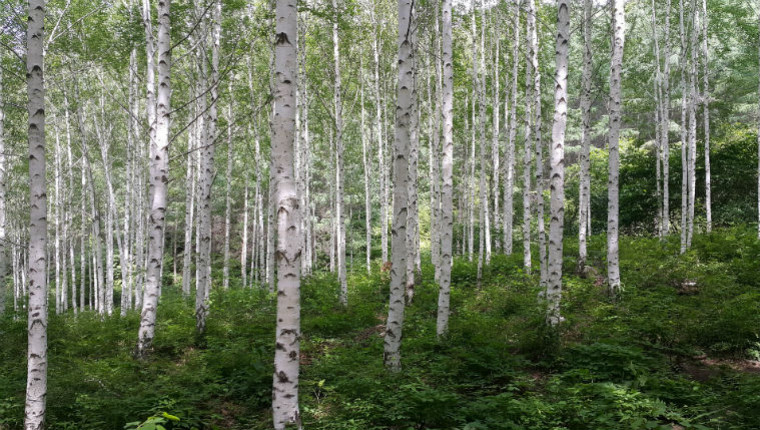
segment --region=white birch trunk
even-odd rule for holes
[[[227,117],[227,155],[225,177],[225,230],[224,251],[223,274],[223,287],[225,290],[229,288],[230,277],[229,272],[230,248],[231,220],[231,187],[233,162],[232,137],[232,124],[233,118],[232,111],[232,107],[234,99],[230,83],[228,91],[230,99],[228,106]]]
[[[660,118],[660,138],[662,143],[660,154],[662,158],[662,173],[663,177],[662,186],[662,222],[661,224],[663,235],[669,234],[670,226],[669,185],[669,172],[670,150],[669,136],[670,122],[670,23],[671,5],[668,0],[666,8],[663,55],[664,59],[663,75],[660,83],[662,92]]]
[[[520,35],[520,15],[519,0],[515,0],[515,8],[512,14],[513,39],[511,85],[511,108],[509,112],[509,135],[507,145],[507,152],[505,156],[506,169],[504,191],[504,202],[503,206],[504,210],[503,218],[504,250],[505,254],[511,255],[513,251],[514,196],[516,156],[515,149],[517,126],[517,102],[519,55]]]
[[[687,221],[688,227],[686,245],[687,249],[691,247],[694,230],[694,223],[696,199],[695,189],[696,185],[696,144],[697,120],[696,113],[698,101],[697,70],[697,51],[698,47],[697,36],[697,23],[696,0],[692,0],[691,14],[690,51],[691,53],[689,65],[690,69],[689,74],[690,95],[689,100],[689,105],[688,156],[688,194],[689,192]]]
[[[620,293],[619,246],[619,137],[621,122],[621,76],[625,35],[625,15],[624,6],[625,0],[612,0],[613,27],[612,54],[610,73],[610,88],[609,119],[610,127],[608,144],[609,148],[608,210],[607,243],[608,281],[611,294]]]
[[[343,210],[344,201],[343,194],[343,154],[344,150],[343,137],[343,123],[342,84],[340,59],[339,12],[338,0],[332,0],[333,16],[332,35],[334,68],[333,109],[335,124],[336,170],[335,174],[336,188],[335,205],[336,241],[338,279],[340,283],[339,301],[344,306],[348,305],[348,297],[346,267],[346,233]]]
[[[534,118],[534,97],[533,74],[538,72],[533,57],[537,55],[534,48],[537,44],[537,36],[534,28],[536,24],[535,15],[535,0],[527,0],[528,8],[526,15],[526,47],[528,51],[526,58],[525,87],[525,124],[523,158],[523,226],[522,230],[523,240],[523,251],[524,269],[526,274],[530,274],[532,269],[531,244],[531,192],[532,186],[531,175],[532,147],[531,143]]]
[[[709,234],[712,230],[712,212],[711,189],[710,141],[710,121],[709,104],[710,100],[709,85],[709,76],[708,25],[707,4],[706,0],[702,0],[702,23],[701,21],[702,34],[701,57],[703,69],[703,86],[701,99],[703,104],[704,142],[704,147],[705,185],[706,230]]]
[[[583,36],[584,42],[581,97],[580,104],[582,126],[581,131],[581,139],[579,193],[579,246],[578,269],[582,273],[586,265],[587,253],[587,237],[589,233],[587,229],[587,221],[590,210],[590,172],[591,124],[592,56],[591,49],[592,37],[591,39],[593,5],[592,0],[584,0],[583,21]]]
[[[413,8],[411,0],[398,0],[398,88],[393,164],[393,188],[394,192],[393,209],[393,226],[391,250],[392,259],[389,308],[384,341],[384,363],[390,371],[401,371],[401,346],[405,304],[404,297],[407,252],[406,245],[408,202],[408,164],[410,141],[410,128],[413,112],[415,95],[414,80],[414,54],[411,35],[413,19]]]
[[[558,11],[556,47],[556,64],[554,101],[555,109],[552,128],[552,145],[550,155],[550,164],[551,168],[550,177],[550,219],[548,269],[548,284],[546,295],[548,303],[547,320],[550,325],[555,326],[561,321],[560,306],[562,287],[563,241],[564,213],[564,151],[567,114],[568,50],[570,31],[569,5],[568,0],[557,0]]]
[[[150,206],[148,256],[148,265],[142,307],[140,327],[138,334],[137,355],[142,357],[149,353],[154,336],[161,270],[163,233],[167,203],[169,166],[169,139],[171,84],[170,80],[171,64],[170,17],[170,0],[159,0],[158,5],[158,76],[157,119],[155,140],[151,141],[150,172],[150,189],[149,198]]]
[[[371,273],[371,220],[372,216],[370,172],[371,167],[369,157],[370,150],[366,132],[366,113],[364,95],[364,80],[361,78],[360,97],[360,110],[361,108],[360,118],[362,149],[362,161],[364,178],[365,204],[365,254],[367,274]],[[363,63],[360,69],[360,73],[363,73]]]
[[[47,264],[46,254],[47,244],[47,213],[45,150],[45,88],[43,76],[44,64],[43,44],[44,34],[45,0],[30,0],[28,9],[26,70],[27,78],[30,205],[29,244],[29,277],[27,378],[24,425],[25,430],[44,430],[47,387],[47,294],[48,290],[46,282]]]
[[[681,122],[680,126],[682,174],[681,183],[681,236],[680,251],[682,254],[686,251],[687,245],[687,235],[688,227],[687,223],[688,201],[688,154],[687,125],[687,110],[688,90],[686,84],[686,72],[687,62],[686,39],[684,21],[684,7],[683,0],[679,0],[679,30],[681,46],[680,58],[679,58],[681,78]]]
[[[453,219],[453,208],[452,203],[453,193],[453,86],[452,11],[452,0],[442,0],[442,61],[443,65],[442,96],[443,131],[442,174],[441,211],[441,272],[440,276],[436,330],[438,338],[447,334],[450,311],[450,304],[452,253]]]
[[[277,209],[277,226],[278,234],[277,251],[278,281],[276,339],[273,385],[273,403],[274,429],[281,430],[291,426],[301,429],[301,421],[298,404],[300,317],[300,263],[301,253],[300,210],[293,167],[294,159],[295,112],[295,94],[298,65],[296,51],[297,13],[295,0],[276,0],[276,16],[274,112],[272,119],[272,166],[274,182],[274,193]]]

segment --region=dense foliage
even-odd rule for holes
[[[453,272],[453,316],[450,335],[442,344],[435,341],[436,288],[432,267],[426,262],[414,304],[408,308],[403,374],[389,375],[382,365],[382,325],[389,277],[375,267],[370,276],[360,271],[351,272],[351,306],[345,311],[337,303],[338,285],[333,275],[318,273],[303,284],[303,377],[301,388],[305,425],[312,429],[385,429],[390,428],[469,429],[754,429],[759,419],[760,374],[755,360],[760,359],[760,285],[756,276],[760,250],[753,230],[736,228],[696,237],[693,249],[679,257],[677,238],[664,243],[652,238],[625,239],[621,255],[625,287],[623,296],[613,303],[606,294],[602,279],[591,270],[589,277],[567,276],[563,308],[567,319],[556,336],[546,331],[536,278],[522,274],[520,258],[499,256],[486,269],[482,288],[476,288],[476,264],[457,259]],[[206,337],[196,336],[192,304],[181,299],[176,286],[166,286],[159,311],[155,356],[143,363],[131,359],[138,314],[103,319],[91,312],[50,317],[49,429],[119,429],[152,416],[168,429],[268,429],[274,328],[273,296],[258,288],[241,290],[235,286],[227,292],[215,290]],[[25,317],[7,314],[0,325],[5,347],[0,352],[0,429],[20,429],[25,379]],[[589,258],[595,268],[603,265],[604,236],[593,237]],[[566,258],[566,272],[572,273],[576,261]],[[573,254],[573,241],[567,242],[568,256]],[[179,422],[162,416],[163,412],[179,418]]]

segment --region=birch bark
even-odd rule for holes
[[[579,209],[579,251],[578,268],[581,273],[585,268],[587,256],[587,220],[590,210],[590,159],[591,137],[591,98],[592,82],[591,78],[592,70],[591,36],[593,7],[592,0],[584,0],[583,19],[583,37],[584,41],[581,98],[580,104],[582,128],[581,135]]]
[[[158,18],[159,22],[158,37],[158,92],[156,113],[157,119],[155,139],[151,141],[150,174],[150,213],[149,222],[148,265],[141,316],[140,328],[138,333],[137,356],[142,357],[148,354],[154,337],[161,271],[163,233],[167,203],[169,166],[169,138],[171,87],[170,75],[171,71],[170,10],[170,0],[158,0]]]
[[[276,0],[276,21],[274,55],[274,113],[272,117],[272,164],[278,233],[277,242],[277,306],[276,341],[273,382],[273,405],[274,429],[281,430],[291,426],[301,429],[301,421],[298,403],[300,318],[300,264],[301,252],[300,211],[293,168],[295,127],[297,60],[296,50],[297,12],[295,0]]]
[[[453,67],[452,32],[452,0],[441,0],[442,12],[442,52],[443,78],[442,82],[443,148],[441,163],[442,175],[441,210],[441,272],[440,276],[436,330],[438,338],[447,334],[450,311],[450,304],[452,253],[453,219],[453,123]]]
[[[548,286],[546,294],[548,301],[547,322],[554,327],[561,321],[560,310],[560,303],[562,287],[563,239],[564,215],[564,151],[567,116],[567,91],[568,57],[570,30],[569,5],[568,0],[557,0],[558,11],[556,47],[556,66],[554,99],[555,109],[552,130],[552,145],[550,159],[551,172],[550,177],[550,218],[548,274]]]
[[[413,58],[414,54],[411,37],[413,14],[412,0],[398,0],[398,76],[396,118],[393,163],[393,225],[391,251],[392,259],[389,308],[384,341],[384,363],[390,371],[401,371],[401,346],[404,317],[404,293],[407,252],[406,243],[408,204],[408,164],[410,140],[410,125],[415,98]]]
[[[625,0],[612,0],[613,28],[613,44],[610,74],[610,102],[609,107],[610,127],[608,144],[609,148],[608,210],[607,241],[608,281],[610,290],[613,295],[619,293],[620,287],[619,248],[619,217],[619,139],[621,116],[621,76],[625,35],[625,13],[624,8]]]
[[[26,71],[27,77],[30,208],[29,241],[29,273],[27,378],[24,425],[25,430],[40,430],[44,429],[47,387],[47,294],[48,290],[46,282],[47,264],[46,254],[47,244],[47,213],[45,150],[45,98],[43,41],[45,36],[44,25],[45,9],[46,5],[44,0],[30,0],[28,10]]]

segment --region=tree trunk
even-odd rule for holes
[[[708,35],[708,24],[707,5],[706,0],[702,0],[702,50],[701,55],[703,70],[703,86],[702,95],[704,131],[705,195],[706,221],[706,230],[709,234],[712,230],[711,178],[710,153],[710,122],[709,105],[710,99],[709,84]]]
[[[28,13],[26,66],[28,105],[29,182],[30,188],[29,259],[29,281],[27,378],[24,427],[27,430],[42,430],[44,426],[47,388],[47,295],[48,290],[46,282],[47,264],[46,254],[47,244],[47,214],[45,148],[45,87],[43,78],[44,62],[43,45],[44,35],[45,0],[30,0]]]
[[[300,213],[293,166],[294,158],[295,110],[295,92],[298,66],[296,52],[297,12],[294,0],[276,0],[276,10],[275,71],[274,114],[272,118],[272,166],[276,206],[278,239],[276,256],[278,280],[276,338],[273,385],[273,403],[274,429],[282,430],[289,426],[302,427],[298,404],[300,317],[300,260],[301,256]]]
[[[231,187],[233,162],[232,139],[232,124],[233,120],[232,111],[232,106],[234,97],[230,83],[228,91],[230,98],[227,114],[227,155],[225,177],[225,229],[224,252],[223,275],[223,288],[228,290],[230,281],[229,272],[230,248],[231,218]]]
[[[679,30],[681,46],[680,58],[679,59],[681,78],[681,123],[680,127],[682,175],[681,182],[681,236],[680,251],[682,254],[686,251],[687,245],[687,235],[688,227],[687,223],[688,201],[688,167],[687,116],[687,108],[688,90],[686,84],[686,72],[687,62],[686,39],[684,21],[684,7],[683,0],[679,0]]]
[[[609,148],[608,210],[607,241],[608,281],[610,290],[613,295],[619,293],[620,287],[619,248],[619,161],[619,138],[621,118],[621,75],[625,34],[625,21],[624,0],[612,0],[613,28],[613,45],[610,72],[610,100],[609,107],[610,127],[608,144]]]
[[[215,174],[214,169],[215,144],[217,139],[219,64],[219,51],[221,31],[221,0],[216,0],[214,6],[212,37],[211,79],[207,79],[206,66],[205,42],[199,47],[203,50],[202,61],[202,76],[210,90],[210,103],[206,125],[204,146],[201,152],[201,167],[199,173],[200,181],[199,236],[200,240],[199,259],[200,274],[198,288],[196,292],[196,327],[199,333],[204,333],[205,329],[211,283],[212,216],[211,209],[211,191]]]
[[[408,202],[408,165],[411,125],[416,95],[414,85],[414,49],[411,36],[413,17],[412,0],[398,0],[398,88],[393,164],[393,188],[394,192],[393,211],[393,225],[391,251],[392,259],[389,308],[384,341],[384,364],[390,371],[401,371],[401,346],[405,304],[404,297],[407,252],[406,245]]]
[[[662,182],[662,220],[661,227],[664,235],[668,235],[670,228],[669,181],[669,171],[670,149],[669,139],[670,119],[670,24],[671,4],[668,0],[666,10],[666,16],[665,20],[663,56],[665,60],[661,82],[662,97],[661,100],[660,125],[661,129],[660,134],[661,141],[662,173],[663,177]]]
[[[511,86],[511,108],[509,112],[509,135],[507,145],[507,152],[505,156],[506,169],[504,191],[504,202],[503,206],[504,210],[503,218],[504,250],[505,254],[511,255],[513,251],[514,196],[516,155],[515,151],[515,147],[517,128],[517,101],[518,79],[520,32],[520,15],[519,0],[515,0],[515,8],[512,14],[512,25],[513,29],[512,36],[513,40]]]
[[[373,81],[374,87],[375,109],[375,126],[376,130],[375,135],[378,145],[379,188],[381,204],[380,212],[381,214],[381,257],[383,263],[389,261],[388,256],[388,210],[387,175],[385,151],[385,139],[384,134],[385,124],[382,106],[380,74],[380,49],[379,44],[381,25],[378,3],[374,3],[373,16],[374,23],[373,40],[374,72],[374,77]]]
[[[146,279],[137,348],[137,355],[142,358],[147,354],[151,347],[154,336],[161,270],[163,233],[167,203],[169,166],[169,138],[171,85],[170,78],[171,49],[170,32],[170,0],[159,0],[158,5],[159,28],[158,33],[158,76],[157,119],[155,139],[151,141],[150,168],[150,186],[149,199],[150,203],[148,261]]]
[[[335,124],[336,170],[336,200],[335,205],[337,266],[340,289],[339,300],[344,307],[348,305],[348,297],[346,273],[346,232],[343,211],[343,154],[344,150],[343,137],[343,119],[342,90],[340,56],[339,19],[338,0],[332,0],[333,14],[332,36],[333,42],[334,75],[333,108]]]
[[[442,174],[441,213],[441,272],[440,276],[436,330],[438,337],[445,335],[448,330],[448,324],[450,312],[450,286],[452,259],[453,213],[452,201],[453,197],[453,63],[452,36],[452,0],[442,0],[442,59],[443,65],[442,98],[443,131]]]
[[[552,144],[550,156],[551,171],[550,176],[550,221],[548,267],[548,288],[546,294],[548,302],[547,322],[554,327],[561,321],[560,310],[560,303],[562,287],[563,239],[564,215],[564,151],[567,114],[568,48],[570,33],[569,5],[567,0],[557,0],[558,11],[557,26],[555,88],[554,96],[555,106],[552,129]]]
[[[543,192],[545,187],[543,170],[544,168],[543,151],[542,128],[541,83],[541,74],[539,68],[539,50],[538,23],[535,19],[531,30],[531,61],[533,65],[533,95],[534,99],[533,120],[533,137],[535,141],[535,197],[540,270],[540,285],[546,287],[548,283],[548,272]],[[538,13],[534,0],[530,0],[532,13]]]
[[[537,41],[535,11],[535,0],[527,0],[528,8],[526,15],[527,20],[526,27],[526,38],[528,53],[526,58],[525,87],[525,115],[526,119],[524,136],[523,185],[523,249],[524,269],[527,275],[531,273],[532,260],[531,253],[531,175],[532,147],[531,143],[534,118],[534,85],[533,74],[537,74],[537,54],[536,49]]]
[[[361,111],[360,115],[362,150],[362,160],[364,179],[365,203],[365,254],[367,274],[371,273],[371,219],[372,217],[370,171],[371,167],[369,157],[370,150],[366,132],[366,113],[364,95],[364,80],[361,78],[360,97],[360,107]],[[363,74],[363,63],[360,70]]]
[[[583,21],[583,37],[584,41],[581,96],[580,107],[582,120],[581,139],[579,193],[579,249],[578,268],[581,273],[585,268],[587,256],[587,247],[588,225],[587,220],[590,210],[590,168],[591,128],[592,68],[592,56],[591,49],[592,37],[591,33],[592,27],[593,4],[592,0],[584,0]]]
[[[690,91],[689,106],[688,157],[688,190],[689,194],[687,219],[688,227],[686,243],[687,249],[691,247],[694,229],[694,222],[696,199],[696,146],[697,120],[696,113],[698,101],[697,68],[697,23],[696,0],[692,0],[691,15],[690,51],[691,51],[689,78]]]

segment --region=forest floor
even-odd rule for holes
[[[520,256],[494,256],[478,289],[476,263],[457,258],[453,270],[451,334],[441,343],[435,337],[437,292],[431,264],[424,264],[413,304],[407,308],[400,374],[387,374],[382,365],[382,334],[388,294],[388,278],[375,267],[370,275],[358,268],[350,274],[349,308],[343,310],[337,301],[338,285],[332,274],[316,274],[303,282],[301,406],[306,429],[538,429],[758,429],[760,418],[760,246],[753,230],[738,228],[695,237],[692,250],[679,257],[677,237],[664,244],[653,238],[624,238],[620,246],[624,293],[614,301],[606,295],[602,277],[575,275],[577,244],[570,239],[566,244],[563,314],[566,319],[557,333],[546,330],[535,277],[523,274]],[[165,411],[181,418],[166,429],[270,429],[271,374],[274,332],[273,296],[259,289],[214,291],[206,336],[196,336],[192,304],[171,287],[166,288],[159,308],[155,353],[144,363],[131,358],[139,319],[137,312],[102,319],[92,313],[51,317],[49,327],[48,429],[123,429],[125,425]],[[21,429],[25,380],[26,323],[7,314],[0,322],[0,430]],[[604,237],[593,237],[588,264],[604,273]],[[214,267],[215,284],[221,284],[221,268]]]

